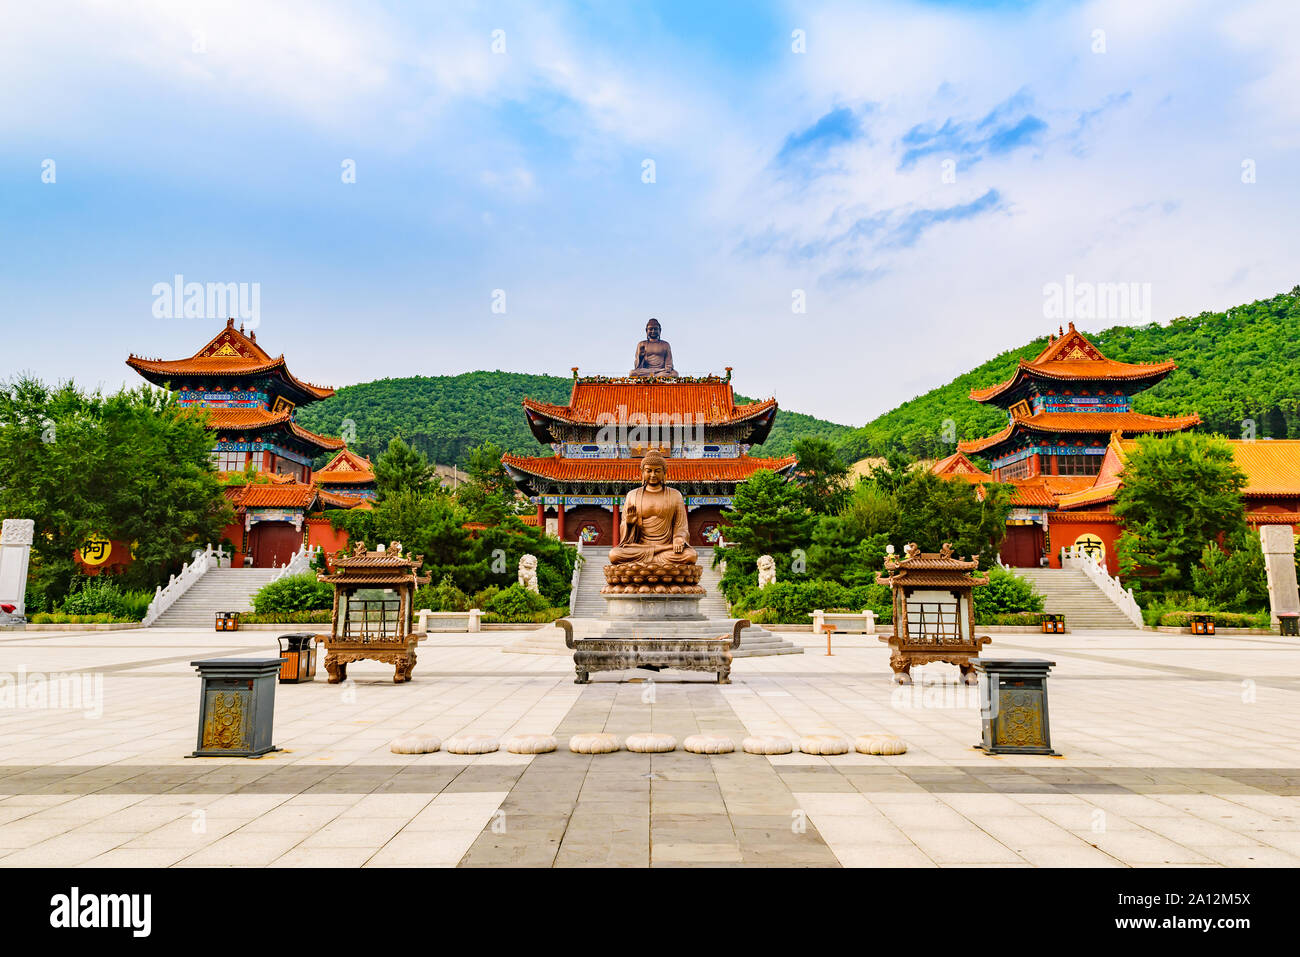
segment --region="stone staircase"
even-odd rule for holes
[[[703,569],[701,583],[707,593],[700,603],[700,610],[708,620],[643,623],[602,621],[606,606],[600,590],[605,584],[603,568],[608,564],[609,547],[583,547],[585,561],[579,576],[578,590],[570,610],[570,618],[575,623],[575,637],[632,637],[648,630],[656,637],[710,637],[730,632],[728,604],[719,589],[721,574],[712,565],[714,555],[711,547],[698,547],[699,563]],[[742,632],[741,647],[732,652],[734,658],[803,653],[802,648],[757,625]],[[513,653],[571,654],[558,627],[547,625],[506,646],[503,650]]]
[[[1071,631],[1090,630],[1133,631],[1137,628],[1123,611],[1080,569],[1014,568],[1014,572],[1032,583],[1044,597],[1044,612],[1064,615],[1067,629]]]
[[[261,588],[272,580],[279,570],[267,568],[213,568],[200,578],[154,623],[154,627],[167,628],[199,628],[213,631],[216,612],[252,612],[251,597]]]

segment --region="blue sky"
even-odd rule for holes
[[[1043,286],[1064,281],[1149,283],[1155,321],[1271,295],[1300,283],[1300,180],[1300,58],[1291,48],[1300,10],[1285,0],[1047,3],[445,3],[441,5],[225,2],[54,3],[0,11],[0,328],[8,347],[4,371],[113,387],[138,381],[122,362],[128,353],[189,355],[222,321],[154,317],[152,287],[181,273],[188,281],[261,283],[260,342],[308,380],[337,385],[380,377],[495,369],[622,374],[648,317],[659,317],[680,371],[697,375],[733,366],[739,390],[843,422],[858,423],[1046,330]],[[505,290],[505,314],[492,312],[494,290]],[[44,161],[54,160],[54,183],[41,181]],[[355,162],[355,184],[340,175],[346,160]]]

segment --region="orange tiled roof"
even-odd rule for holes
[[[308,510],[320,505],[341,508],[351,508],[361,505],[364,500],[319,489],[316,485],[295,482],[287,484],[251,484],[225,488],[226,497],[238,508],[279,508]]]
[[[1228,439],[1228,444],[1233,450],[1235,462],[1246,475],[1247,481],[1242,493],[1246,497],[1300,496],[1300,439],[1262,439],[1251,441]],[[1122,461],[1137,447],[1137,441],[1130,439],[1115,443]]]
[[[520,457],[507,454],[501,459],[507,468],[542,478],[563,481],[613,482],[637,485],[640,481],[640,459],[587,459],[552,457]],[[697,481],[740,482],[762,469],[781,471],[791,469],[798,463],[795,455],[783,458],[771,459],[752,457],[701,459],[669,459],[668,464],[668,484]]]
[[[1056,511],[1050,517],[1050,523],[1054,525],[1061,523],[1118,523],[1119,518],[1108,511]]]
[[[344,484],[351,485],[375,483],[375,475],[369,459],[354,453],[345,447],[328,463],[320,470],[313,472],[313,480],[320,484]]]
[[[1049,345],[1032,360],[1020,360],[1014,374],[1002,383],[983,389],[971,389],[970,396],[974,401],[984,402],[993,399],[1012,388],[1026,376],[1066,382],[1091,380],[1140,381],[1149,380],[1148,384],[1154,384],[1178,367],[1174,361],[1158,363],[1129,363],[1108,359],[1070,323],[1069,331],[1058,338],[1049,338]]]
[[[1268,524],[1283,524],[1300,525],[1300,512],[1247,512],[1246,520],[1249,525],[1256,526]]]
[[[275,508],[308,509],[315,501],[319,492],[314,485],[296,483],[287,485],[253,484],[238,487],[233,498],[234,505],[241,508]]]
[[[617,415],[624,408],[627,416],[644,415],[649,421],[655,416],[699,416],[706,425],[729,424],[749,420],[777,407],[775,398],[744,405],[736,405],[730,381],[719,379],[715,381],[693,382],[664,381],[626,382],[575,381],[569,404],[562,406],[524,398],[524,407],[543,416],[572,424],[597,424],[601,416]]]
[[[993,482],[993,476],[980,470],[961,452],[957,452],[934,463],[930,468],[931,472],[947,479],[953,479],[977,483]]]
[[[1088,488],[1095,479],[1091,476],[1072,476],[1040,475],[1028,478],[1012,480],[1008,483],[1014,487],[1011,499],[1011,505],[1019,507],[1057,507],[1063,496]]]
[[[191,406],[194,414],[207,413],[210,428],[219,431],[258,431],[286,424],[290,432],[298,438],[324,451],[330,451],[343,448],[345,444],[341,438],[323,436],[310,431],[292,421],[290,412],[275,413],[261,408],[218,408]]]
[[[255,333],[247,335],[233,327],[233,320],[228,320],[226,327],[190,358],[175,360],[162,360],[130,355],[127,364],[152,381],[185,376],[240,376],[264,373],[279,369],[287,380],[312,399],[321,399],[334,395],[334,389],[315,385],[296,378],[289,372],[283,355],[273,358],[256,343]]]
[[[1115,433],[1153,433],[1178,431],[1200,423],[1201,419],[1196,413],[1187,416],[1163,417],[1131,412],[1098,412],[1092,413],[1044,412],[1025,417],[1018,417],[1002,431],[980,439],[958,442],[958,449],[963,452],[978,452],[997,445],[1009,438],[1017,428],[1040,432],[1053,432],[1077,434]]]

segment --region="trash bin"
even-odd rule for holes
[[[1042,629],[1043,633],[1064,633],[1065,629],[1064,624],[1064,614],[1047,614],[1042,616]]]
[[[1296,613],[1279,613],[1278,615],[1280,630],[1280,634],[1286,636],[1300,637],[1300,616]]]
[[[294,633],[279,636],[278,640],[281,658],[283,662],[279,672],[279,683],[296,683],[313,680],[316,674],[317,656],[315,644],[317,636],[313,633]]]
[[[231,631],[238,630],[239,624],[240,613],[236,612],[217,612],[215,616],[215,631]]]
[[[190,662],[202,678],[197,746],[192,756],[257,757],[277,749],[272,742],[272,734],[276,677],[282,663],[279,658],[263,659],[211,659]]]
[[[1191,633],[1198,635],[1211,635],[1215,633],[1215,623],[1212,615],[1202,614],[1195,614],[1191,616]]]
[[[992,754],[1058,754],[1051,748],[1046,680],[1048,673],[1056,663],[1040,659],[996,659],[980,657],[970,660],[979,680],[982,726],[982,741],[977,747]]]

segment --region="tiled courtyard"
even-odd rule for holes
[[[807,654],[735,661],[732,686],[720,686],[683,673],[601,675],[589,686],[575,686],[569,658],[501,652],[517,632],[434,636],[422,644],[413,683],[395,687],[388,667],[352,664],[349,685],[280,685],[276,695],[275,743],[285,750],[258,759],[193,759],[199,687],[191,659],[271,655],[275,633],[150,630],[101,633],[10,632],[0,636],[0,672],[102,674],[102,715],[91,700],[77,710],[7,706],[0,710],[0,866],[648,866],[1241,866],[1300,865],[1300,641],[1267,636],[1197,638],[1162,634],[997,635],[989,650],[1003,657],[1046,657],[1058,662],[1050,681],[1052,738],[1060,757],[988,756],[972,747],[979,735],[979,708],[946,665],[924,670],[911,690],[889,684],[886,648],[873,638],[837,636],[832,658],[807,635]],[[725,732],[738,743],[733,754],[578,755],[565,748],[575,731],[654,731],[683,737],[697,731]],[[909,744],[903,756],[753,756],[738,750],[745,734],[865,733],[891,731]],[[393,737],[412,730],[445,738],[458,732],[555,733],[561,748],[545,755],[395,755],[387,747]]]

